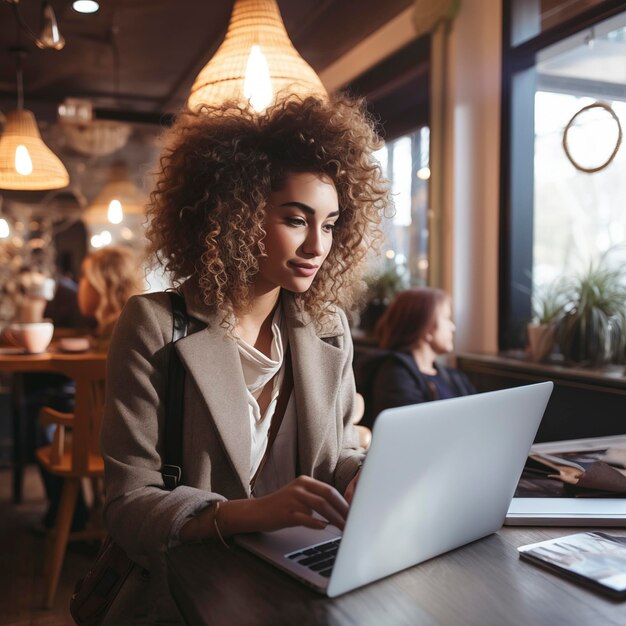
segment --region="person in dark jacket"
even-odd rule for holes
[[[397,295],[377,324],[376,333],[379,346],[383,351],[370,358],[362,371],[369,370],[369,389],[366,400],[366,414],[361,423],[371,428],[378,414],[385,409],[440,399],[451,398],[475,393],[474,387],[462,372],[437,363],[437,357],[452,352],[455,326],[451,318],[451,303],[449,295],[440,289],[428,288],[415,288],[404,291]]]

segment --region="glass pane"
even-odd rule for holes
[[[533,281],[535,285],[544,284],[558,277],[583,270],[607,251],[626,244],[626,149],[622,145],[608,166],[594,173],[588,173],[578,168],[592,169],[607,161],[619,142],[618,123],[603,106],[593,108],[578,115],[567,134],[567,147],[575,163],[570,162],[563,145],[564,131],[570,121],[582,108],[599,101],[610,106],[620,123],[626,126],[626,13],[582,34],[564,41],[541,53],[537,67],[537,89],[535,97],[534,218],[533,251]]]
[[[383,227],[385,237],[382,249],[382,255],[371,261],[370,273],[375,274],[393,265],[406,279],[407,284],[425,284],[428,270],[428,187],[430,175],[429,163],[429,127],[423,127],[414,132],[387,143],[376,155],[385,174],[390,179],[395,209],[393,215],[384,220]]]
[[[511,45],[514,46],[534,37],[551,28],[555,27],[596,5],[602,4],[603,0],[512,0],[512,28]]]

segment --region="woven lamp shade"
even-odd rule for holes
[[[277,94],[316,95],[327,97],[327,93],[316,73],[297,52],[288,36],[275,0],[236,0],[224,41],[207,65],[201,70],[192,87],[187,103],[191,109],[197,109],[203,104],[218,105],[227,100],[234,100],[244,103],[249,102],[255,110],[260,111],[276,99]],[[257,78],[268,71],[271,82],[271,94],[259,103],[245,91],[246,71],[252,56],[259,57],[259,50],[267,64],[257,65],[250,78]]]
[[[6,114],[6,124],[0,139],[0,188],[8,190],[26,190],[31,191],[56,189],[66,187],[69,183],[69,174],[61,161],[46,145],[41,138],[35,117],[31,111],[21,109],[12,111]],[[24,146],[28,152],[32,166],[32,171],[28,174],[20,174],[16,169],[16,151],[19,146]]]
[[[95,198],[85,212],[83,220],[88,224],[105,224],[108,220],[108,211],[110,202],[115,199],[121,204],[124,216],[143,214],[146,198],[130,179],[126,165],[122,164],[116,164],[112,166],[108,181]]]

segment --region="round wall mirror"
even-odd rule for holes
[[[596,102],[580,109],[570,120],[564,130],[562,143],[567,157],[577,170],[588,173],[598,172],[608,166],[615,157],[620,147],[622,139],[622,129],[619,119],[610,105],[602,102]]]

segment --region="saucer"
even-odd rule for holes
[[[89,338],[85,337],[75,337],[70,338],[63,338],[59,340],[58,345],[59,349],[65,352],[70,352],[75,353],[88,351],[91,347]]]

